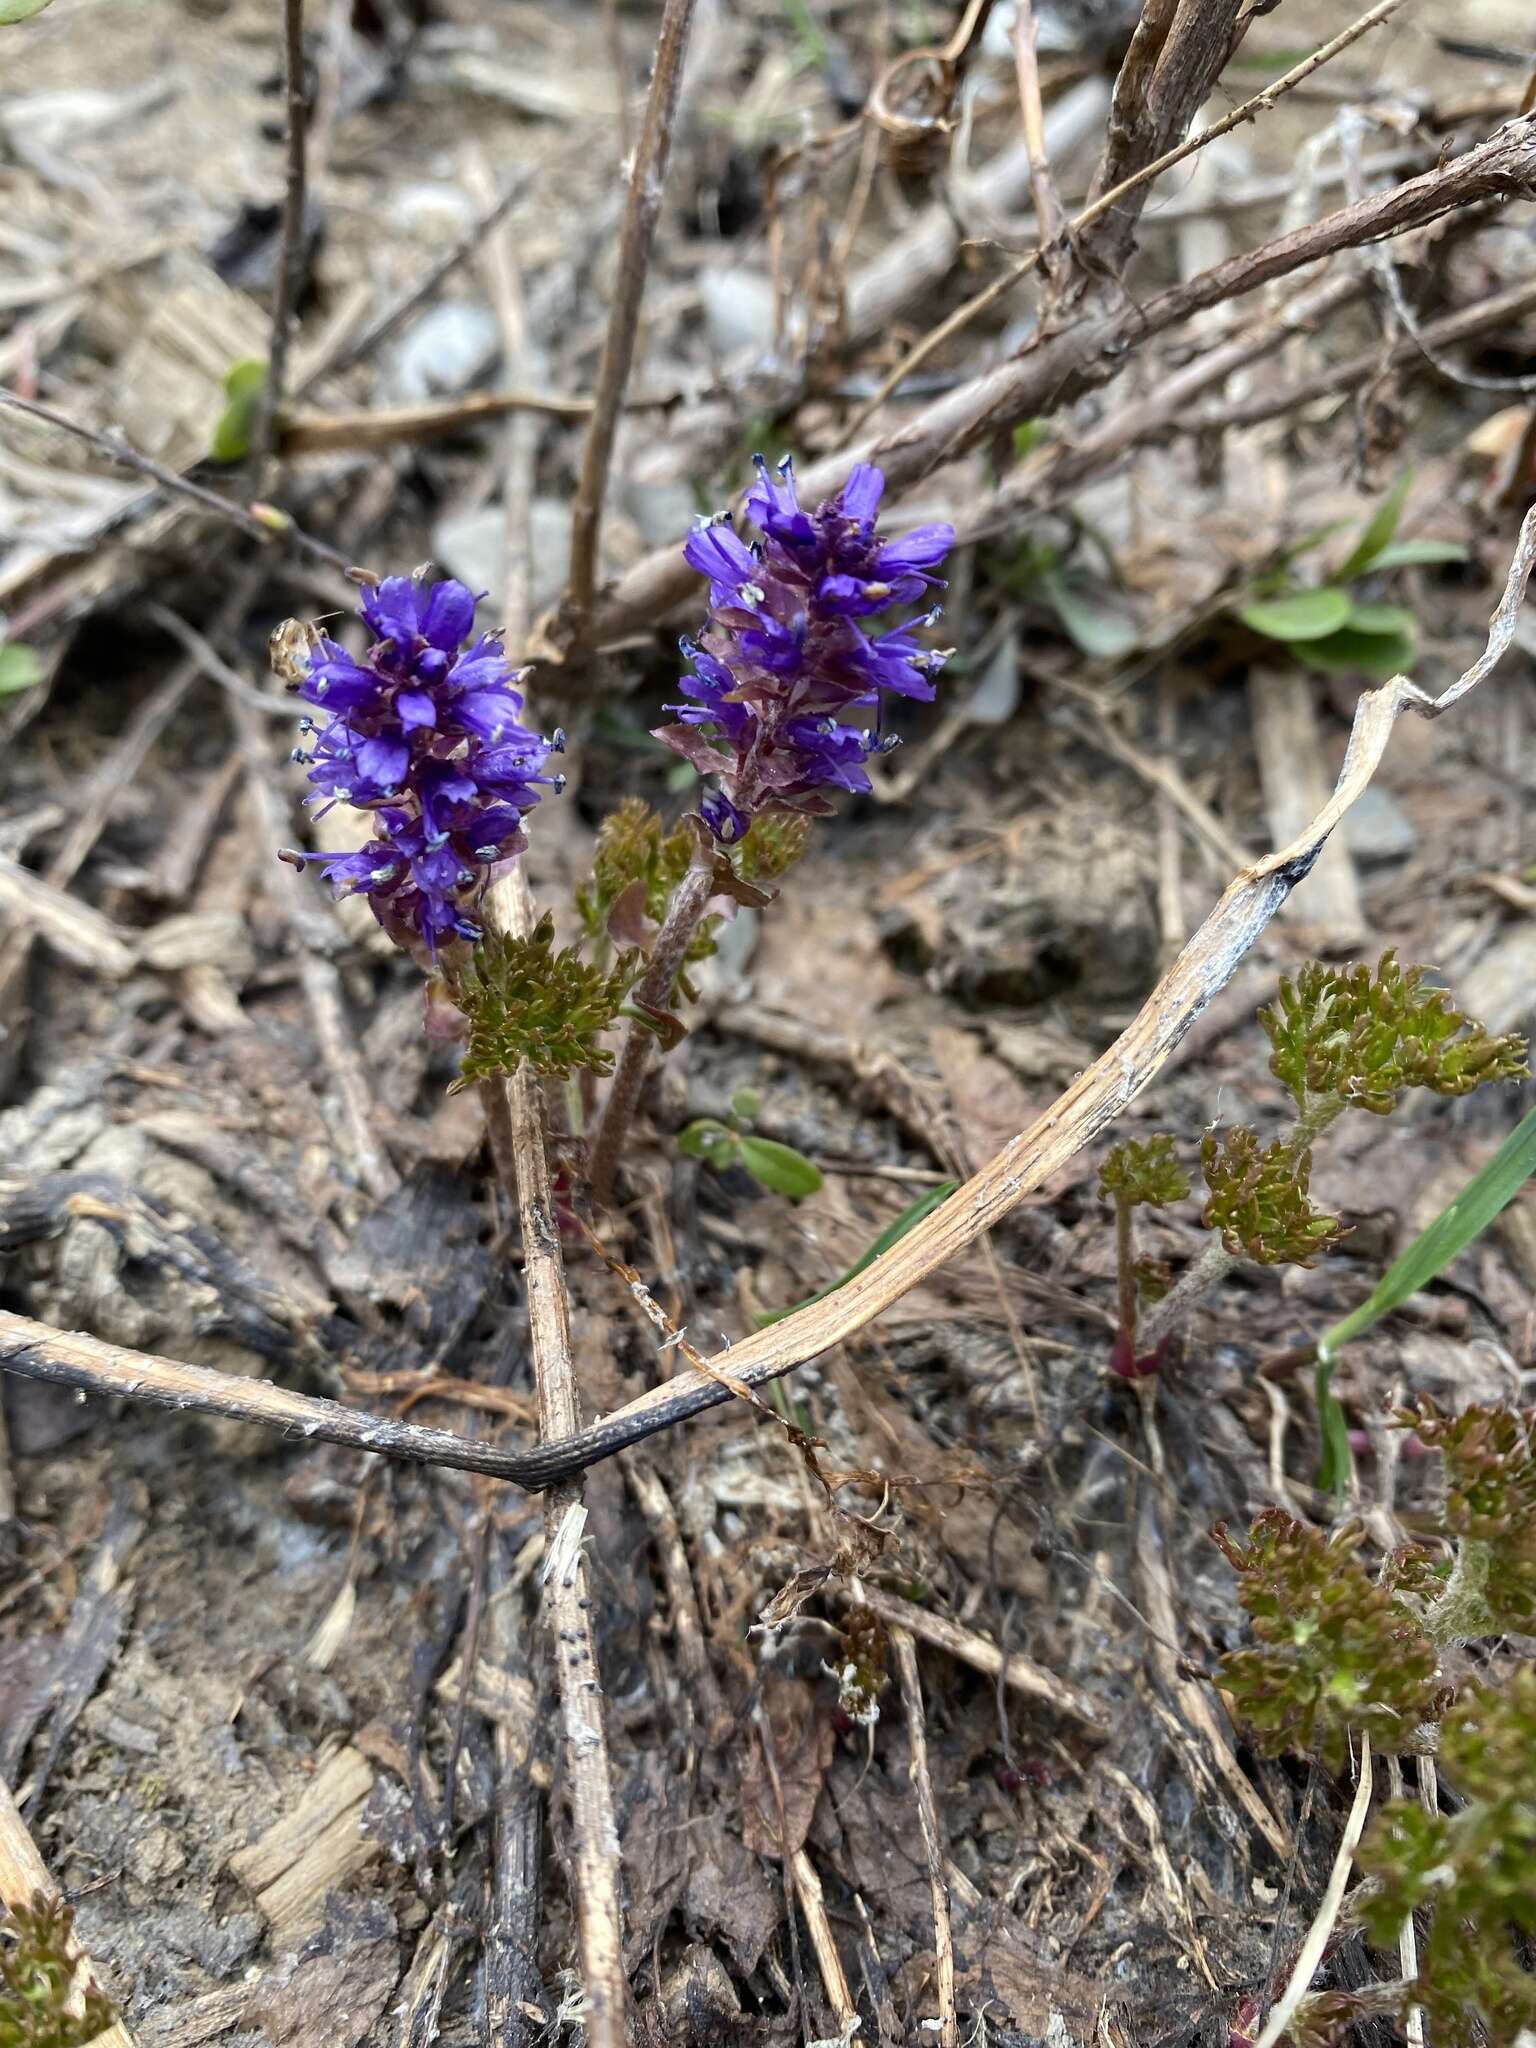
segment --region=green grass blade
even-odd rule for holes
[[[765,1328],[833,1294],[862,1272],[943,1203],[960,1184],[954,1180],[948,1180],[934,1187],[898,1215],[876,1239],[862,1256],[836,1280],[816,1294],[788,1308],[758,1315],[755,1320],[757,1328]]]
[[[1390,1267],[1369,1297],[1347,1316],[1327,1330],[1316,1346],[1316,1395],[1324,1448],[1317,1484],[1339,1495],[1346,1490],[1351,1467],[1346,1424],[1341,1406],[1331,1392],[1332,1373],[1340,1350],[1432,1281],[1490,1225],[1536,1171],[1536,1112],[1535,1108],[1522,1119],[1489,1162]]]
[[[1523,1118],[1489,1162],[1391,1266],[1366,1301],[1326,1332],[1317,1347],[1319,1357],[1331,1364],[1340,1349],[1433,1280],[1460,1253],[1482,1233],[1536,1171],[1536,1112],[1535,1108]]]

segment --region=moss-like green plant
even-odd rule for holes
[[[1280,983],[1277,1000],[1258,1013],[1273,1048],[1270,1069],[1291,1092],[1304,1118],[1333,1103],[1389,1115],[1405,1089],[1421,1086],[1443,1096],[1461,1097],[1488,1081],[1521,1077],[1528,1072],[1526,1042],[1516,1034],[1492,1035],[1455,1008],[1444,989],[1426,988],[1424,967],[1399,968],[1393,948],[1385,951],[1374,973],[1364,963],[1336,969],[1313,961]]]
[[[1431,1712],[1438,1669],[1436,1649],[1390,1573],[1374,1582],[1357,1555],[1364,1534],[1359,1524],[1348,1524],[1326,1535],[1271,1507],[1256,1517],[1245,1549],[1221,1525],[1212,1533],[1238,1575],[1238,1595],[1251,1620],[1257,1645],[1222,1657],[1217,1681],[1231,1696],[1238,1716],[1263,1754],[1317,1753],[1335,1770],[1345,1767],[1350,1737],[1363,1735],[1381,1749],[1396,1752],[1410,1745],[1419,1725]]]
[[[553,919],[547,912],[529,937],[489,936],[482,940],[458,978],[453,994],[467,1021],[467,1040],[457,1087],[514,1070],[524,1060],[540,1075],[561,1076],[581,1067],[602,1075],[612,1071],[612,1054],[599,1042],[621,1011],[637,971],[638,955],[628,951],[608,970],[585,963],[573,947],[555,951]]]
[[[73,1911],[67,1904],[38,1895],[29,1906],[18,1907],[0,1916],[0,2048],[82,2048],[112,2024],[116,2014],[109,2000],[92,1984],[77,1985],[81,1968],[72,1944]]]
[[[1130,1207],[1142,1205],[1168,1206],[1186,1198],[1190,1191],[1189,1179],[1176,1157],[1174,1138],[1167,1134],[1159,1134],[1143,1141],[1125,1140],[1111,1149],[1100,1167],[1099,1192],[1102,1197]]]
[[[1208,1228],[1219,1231],[1229,1254],[1263,1264],[1292,1263],[1309,1266],[1318,1252],[1326,1249],[1347,1233],[1339,1218],[1318,1210],[1309,1199],[1311,1152],[1282,1139],[1262,1149],[1253,1130],[1239,1125],[1218,1138],[1209,1132],[1202,1141],[1201,1164],[1209,1195],[1202,1219]]]
[[[1437,1613],[1437,1631],[1444,1638],[1536,1629],[1536,1411],[1474,1405],[1454,1416],[1442,1416],[1429,1407],[1403,1419],[1427,1447],[1440,1449],[1444,1462],[1443,1529],[1457,1543],[1456,1561]]]
[[[1436,2048],[1479,2048],[1482,2043],[1510,2044],[1536,2024],[1536,1978],[1529,1966],[1530,1945],[1536,1941],[1536,1666],[1519,1669],[1503,1691],[1476,1685],[1464,1694],[1442,1724],[1438,1768],[1461,1802],[1453,1813],[1427,1812],[1417,1801],[1393,1801],[1382,1809],[1358,1854],[1359,1867],[1376,1882],[1362,1897],[1361,1916],[1371,1940],[1391,1948],[1406,1917],[1424,1907],[1432,1910],[1427,1926],[1420,1922],[1418,1975],[1405,1999],[1424,2008]]]

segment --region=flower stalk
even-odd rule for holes
[[[678,976],[716,887],[713,864],[707,857],[692,864],[673,894],[665,918],[653,945],[648,965],[630,1000],[635,1014],[629,1015],[613,1077],[595,1129],[589,1161],[589,1178],[594,1202],[605,1206],[612,1198],[618,1161],[636,1109],[656,1031],[644,1013],[667,1013]]]

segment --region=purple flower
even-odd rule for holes
[[[937,607],[871,632],[867,624],[894,608],[925,600],[954,538],[951,526],[933,523],[888,540],[875,527],[885,479],[871,464],[856,465],[837,495],[808,512],[800,503],[788,460],[774,473],[757,457],[759,477],[745,505],[764,538],[748,547],[724,517],[697,526],[684,547],[685,558],[710,584],[710,615],[700,639],[681,642],[689,670],[680,683],[687,701],[670,707],[678,721],[656,735],[705,774],[720,775],[722,786],[704,797],[700,811],[721,841],[739,840],[757,811],[767,808],[824,814],[832,809],[829,790],[868,791],[867,760],[895,743],[845,715],[879,706],[886,695],[931,701],[944,654],[922,648],[913,631],[938,619]]]
[[[480,938],[474,907],[494,865],[526,845],[521,821],[545,787],[562,788],[563,778],[541,772],[564,738],[546,738],[522,726],[523,700],[499,639],[487,634],[470,643],[476,600],[462,583],[390,577],[365,591],[359,608],[375,639],[360,662],[328,638],[318,638],[296,692],[327,717],[301,721],[301,731],[313,736],[312,752],[299,754],[323,809],[338,801],[372,812],[375,835],[355,853],[289,855],[318,862],[337,893],[365,893],[381,925],[403,946],[434,956],[444,942]]]

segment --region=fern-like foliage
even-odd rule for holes
[[[111,2025],[116,2016],[110,2001],[91,1983],[76,1989],[80,1968],[72,1943],[73,1911],[67,1904],[38,1895],[29,1906],[18,1907],[0,1916],[0,2048],[82,2048]]]
[[[1406,1088],[1423,1087],[1443,1096],[1461,1096],[1488,1082],[1527,1074],[1527,1043],[1516,1034],[1493,1036],[1454,1008],[1445,990],[1425,987],[1425,968],[1402,969],[1388,948],[1374,973],[1364,963],[1338,969],[1313,961],[1280,983],[1276,1002],[1257,1013],[1272,1046],[1271,1069],[1304,1111],[1315,1101],[1329,1098],[1385,1116]]]
[[[559,1076],[581,1067],[602,1075],[612,1071],[613,1056],[600,1042],[623,1006],[639,965],[636,953],[626,953],[607,971],[585,963],[574,948],[553,949],[554,922],[547,912],[527,939],[499,936],[484,938],[459,976],[454,998],[467,1019],[467,1039],[458,1086],[514,1071],[523,1060],[539,1075]]]
[[[1218,1682],[1232,1696],[1238,1716],[1263,1754],[1316,1753],[1335,1771],[1345,1767],[1351,1735],[1364,1735],[1380,1749],[1395,1752],[1408,1745],[1418,1724],[1431,1712],[1438,1669],[1437,1651],[1392,1583],[1374,1583],[1356,1554],[1365,1532],[1355,1523],[1324,1535],[1272,1507],[1258,1515],[1244,1548],[1221,1525],[1212,1533],[1238,1575],[1238,1597],[1251,1619],[1257,1646],[1226,1654],[1219,1665]]]
[[[1254,1131],[1238,1126],[1218,1137],[1207,1132],[1201,1147],[1202,1169],[1209,1193],[1202,1219],[1207,1228],[1220,1230],[1225,1248],[1234,1256],[1264,1264],[1289,1263],[1310,1266],[1314,1257],[1347,1233],[1339,1219],[1315,1208],[1309,1198],[1311,1151],[1295,1151],[1281,1139],[1262,1149]]]
[[[1444,1462],[1443,1529],[1458,1545],[1458,1562],[1446,1598],[1461,1597],[1468,1611],[1457,1619],[1459,1634],[1494,1634],[1505,1630],[1536,1631],[1536,1411],[1475,1404],[1455,1416],[1442,1416],[1428,1405],[1403,1419],[1427,1447],[1440,1449]]]
[[[1415,1800],[1394,1801],[1384,1807],[1358,1853],[1359,1867],[1377,1883],[1362,1894],[1361,1912],[1369,1938],[1392,1951],[1405,1918],[1422,1906],[1433,1909],[1427,1924],[1420,1922],[1419,1973],[1405,1999],[1424,2008],[1436,2048],[1473,2048],[1482,2043],[1511,2044],[1536,2025],[1536,1977],[1528,1965],[1536,1939],[1536,1667],[1524,1666],[1502,1690],[1473,1686],[1453,1707],[1442,1727],[1437,1766],[1460,1801],[1453,1813],[1429,1813]]]
[[[664,916],[668,899],[689,866],[693,843],[689,829],[681,822],[668,830],[657,813],[639,797],[628,795],[604,821],[597,836],[590,881],[577,887],[574,902],[587,934],[595,940],[606,937],[608,916],[619,896],[636,882],[644,884],[644,910],[658,924]]]
[[[588,937],[599,943],[607,937],[609,916],[623,892],[641,884],[644,915],[657,925],[663,920],[670,897],[689,867],[696,841],[686,819],[668,828],[656,812],[639,797],[629,796],[607,817],[599,830],[590,880],[575,889],[574,904]],[[812,821],[807,817],[786,813],[765,813],[755,817],[745,837],[729,851],[737,873],[749,883],[776,881],[802,855]],[[706,919],[686,955],[690,964],[713,954],[719,919]]]
[[[1100,1196],[1127,1206],[1167,1206],[1185,1199],[1191,1191],[1188,1176],[1177,1160],[1172,1136],[1160,1133],[1143,1141],[1127,1140],[1113,1146],[1101,1165],[1098,1184]]]

